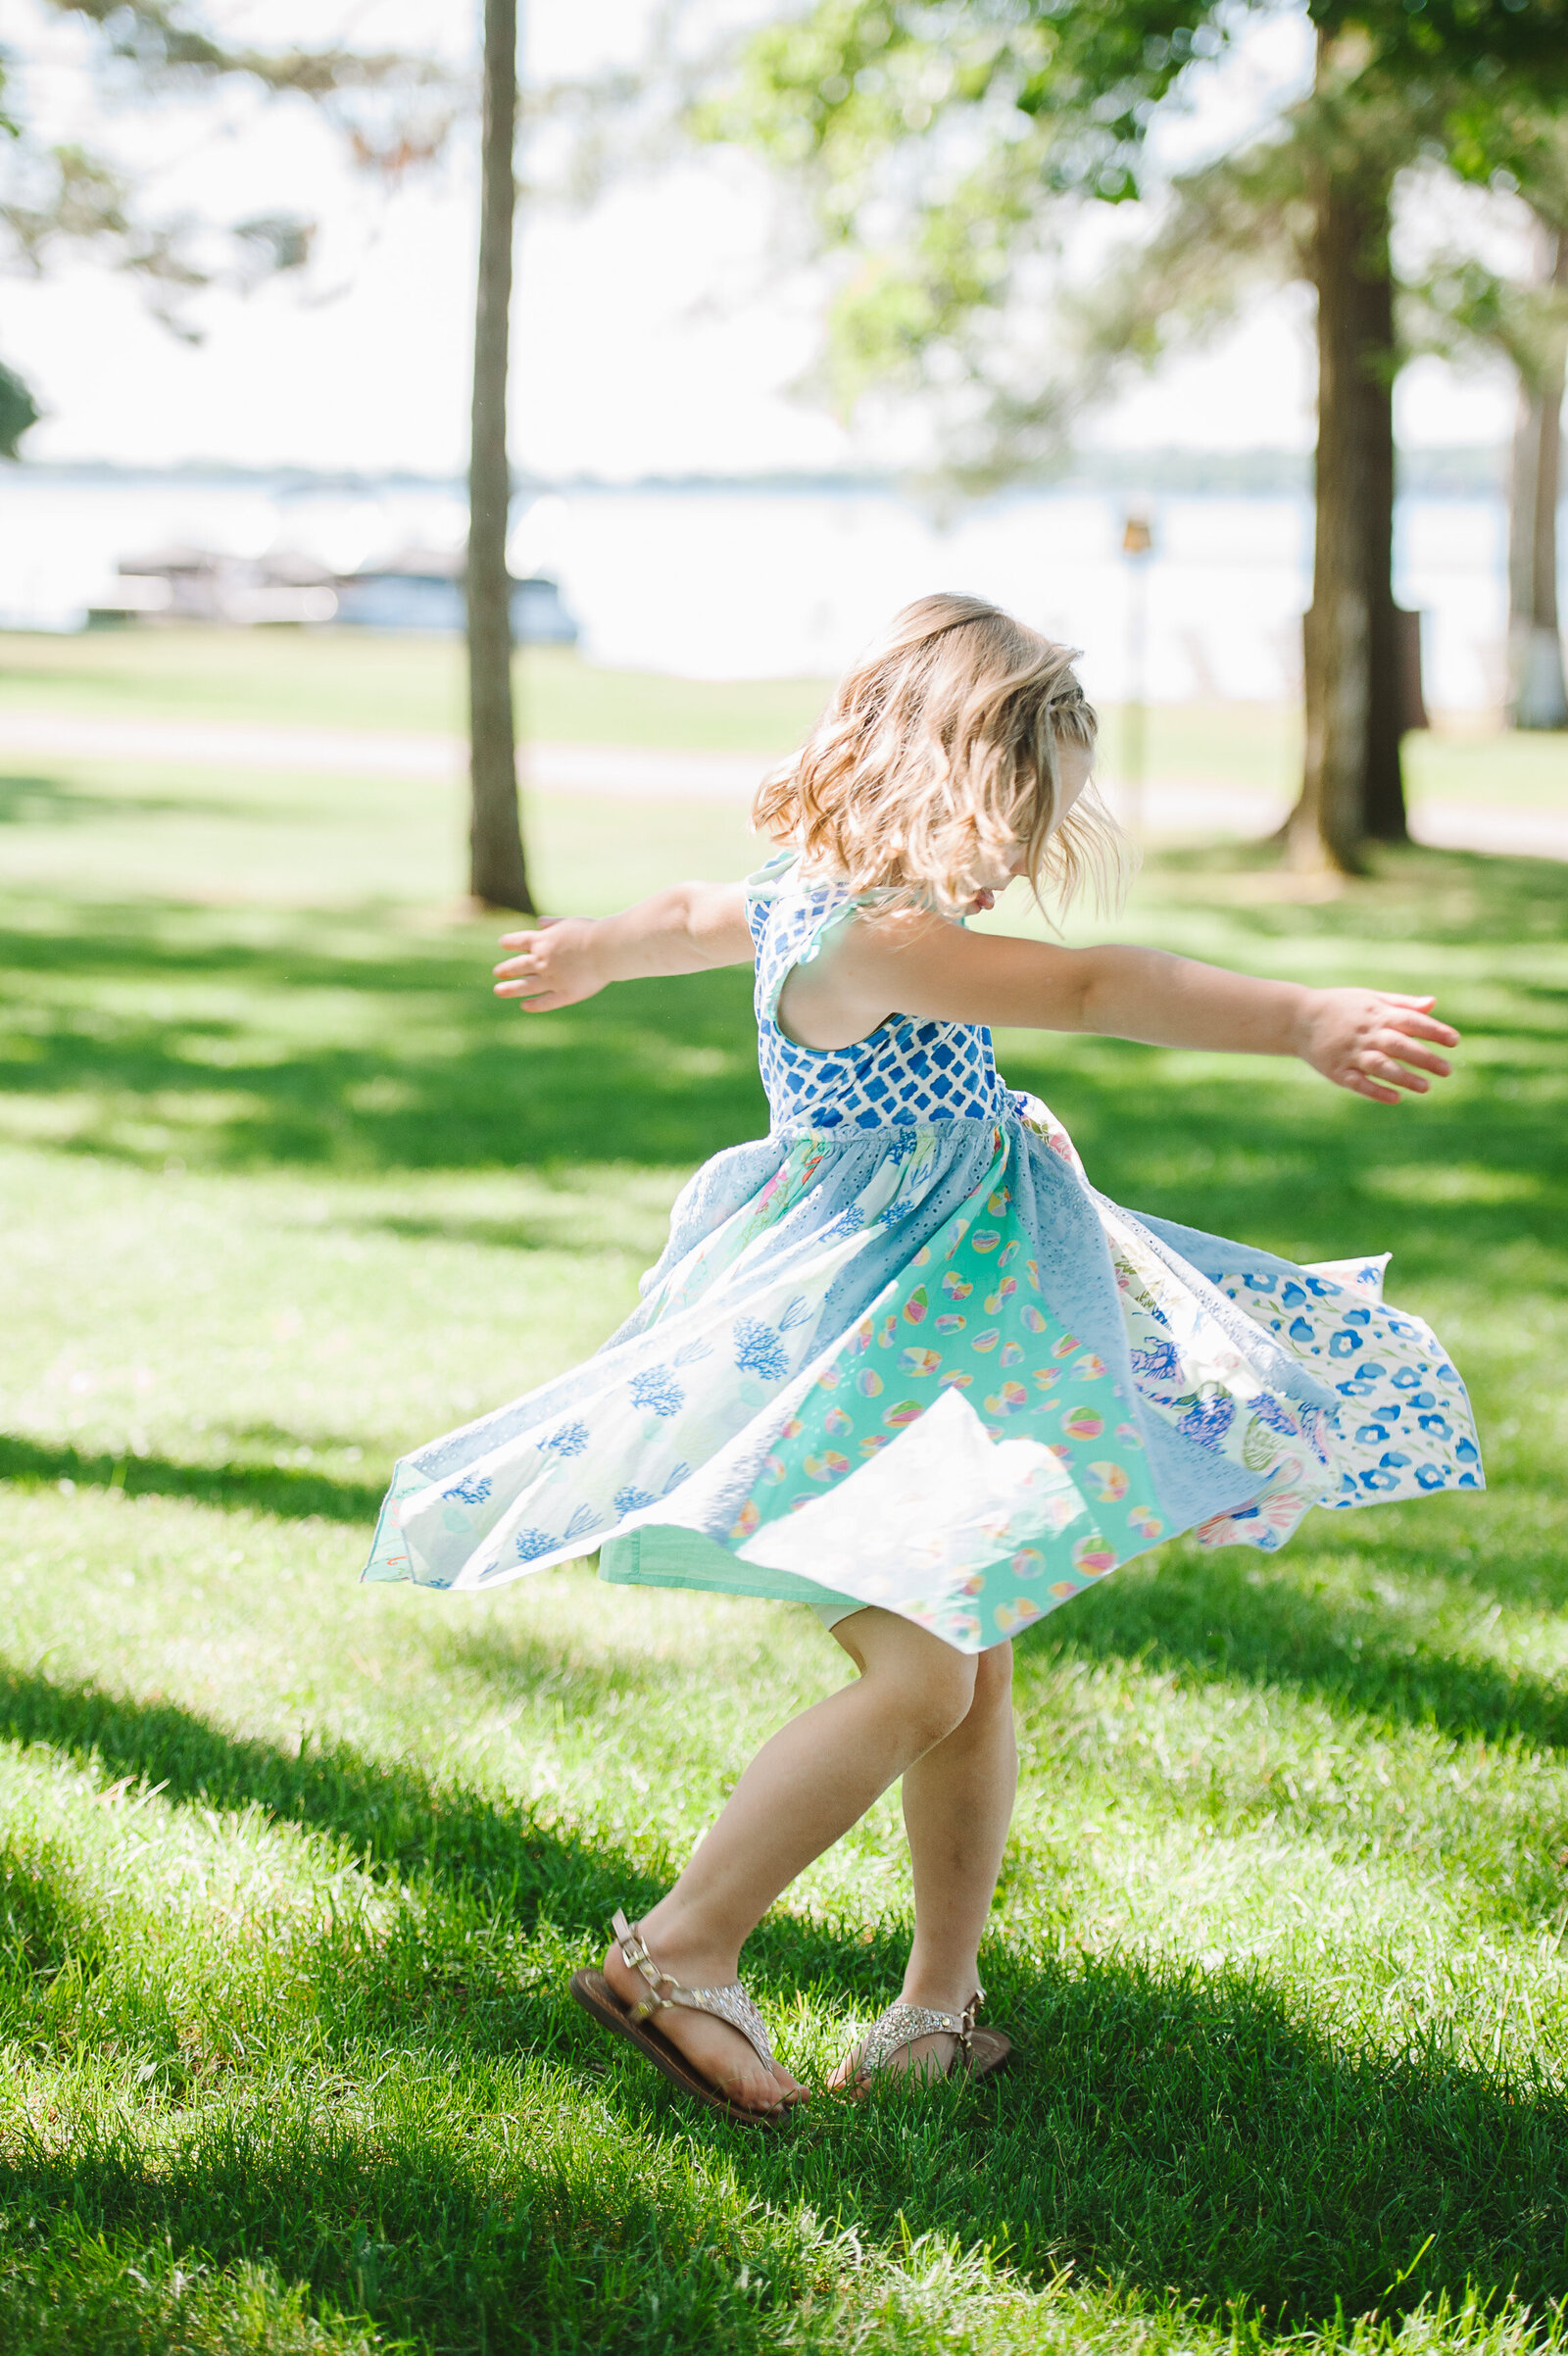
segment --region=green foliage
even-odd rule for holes
[[[246,75],[273,93],[293,91],[318,99],[345,90],[410,83],[445,84],[451,76],[431,59],[413,59],[403,51],[366,51],[330,44],[313,49],[295,45],[273,51],[225,37],[199,7],[180,4],[180,0],[47,0],[47,5],[63,18],[81,20],[101,33],[108,55],[128,65],[148,83],[163,77],[197,84],[234,75]]]
[[[818,162],[849,198],[868,163],[962,112],[976,110],[1005,137],[1025,142],[1043,186],[1088,190],[1115,201],[1135,192],[1137,159],[1150,112],[1165,97],[1192,57],[1220,55],[1227,37],[1210,0],[1149,0],[1134,8],[1092,4],[1063,9],[1009,5],[1007,1],[823,0],[805,19],[767,27],[748,45],[737,89],[705,119],[717,134],[749,137],[786,166]]]
[[[0,362],[0,457],[14,460],[20,455],[19,446],[23,437],[37,419],[40,414],[30,392],[23,379]]]
[[[1491,92],[1504,76],[1526,76],[1541,95],[1568,89],[1568,9],[1562,0],[1418,0],[1414,7],[1406,0],[1308,0],[1311,20],[1330,35],[1350,35],[1366,46],[1368,69],[1401,80],[1433,74],[1468,78],[1480,91]]]
[[[1476,253],[1450,248],[1434,253],[1406,290],[1403,324],[1410,347],[1448,355],[1500,352],[1516,370],[1525,389],[1537,399],[1560,384],[1563,348],[1568,341],[1568,293],[1552,282],[1549,240],[1568,234],[1568,117],[1515,99],[1495,110],[1494,132],[1486,161],[1500,160],[1499,180],[1515,188],[1546,233],[1534,276],[1501,270]]]
[[[1444,158],[1462,175],[1484,178],[1504,168],[1526,177],[1541,142],[1540,110],[1568,96],[1568,26],[1563,0],[1315,0],[1310,12],[1325,37],[1317,89],[1253,145],[1161,190],[1149,184],[1143,152],[1150,123],[1195,60],[1215,57],[1270,0],[1237,8],[1154,0],[821,0],[803,17],[765,27],[749,42],[733,82],[696,116],[706,135],[743,140],[807,181],[826,246],[853,250],[828,315],[827,382],[846,411],[875,387],[921,394],[936,405],[947,470],[977,485],[1060,461],[1072,422],[1126,362],[1151,366],[1172,342],[1221,323],[1260,277],[1300,274],[1310,240],[1313,175],[1325,168],[1386,185],[1409,163]],[[1152,195],[1162,199],[1158,225],[1082,290],[1065,278],[1057,259],[1076,205]]]
[[[181,95],[199,95],[223,80],[251,82],[274,98],[308,100],[334,123],[360,166],[399,174],[440,153],[462,105],[450,70],[431,58],[403,51],[366,51],[334,43],[268,48],[223,36],[201,9],[173,0],[45,0],[57,15],[86,25],[97,38],[89,54],[113,104],[122,108],[132,91],[166,106]],[[137,173],[95,147],[43,141],[21,115],[0,119],[14,142],[0,160],[0,240],[21,267],[35,272],[51,267],[60,249],[88,249],[148,286],[154,315],[177,333],[193,338],[187,299],[215,283],[247,292],[266,275],[306,267],[315,224],[281,208],[220,229],[186,216],[159,219],[143,205]]]
[[[468,1599],[354,1584],[392,1452],[581,1357],[624,1311],[696,1155],[757,1132],[761,1118],[743,974],[640,986],[531,1026],[487,996],[491,935],[428,906],[457,804],[424,782],[59,765],[1,780],[6,1343],[0,1378],[0,2344],[9,2356],[1562,2356],[1568,2170],[1568,1970],[1561,1953],[1568,1788],[1567,1362],[1562,1033],[1568,956],[1560,867],[1411,852],[1328,902],[1293,902],[1250,850],[1151,860],[1123,929],[1261,971],[1436,989],[1466,1034],[1452,1089],[1386,1113],[1284,1066],[1036,1036],[1003,1041],[1004,1067],[1056,1104],[1113,1197],[1307,1256],[1394,1245],[1391,1292],[1440,1324],[1477,1395],[1491,1493],[1312,1522],[1279,1558],[1169,1546],[1059,1614],[1019,1649],[1022,1795],[985,1962],[993,2014],[1020,2036],[1019,2066],[983,2087],[812,2109],[765,2140],[694,2114],[564,1998],[614,1902],[644,1906],[766,1732],[840,1679],[840,1656],[804,1612],[613,1589],[572,1570]],[[891,1990],[910,1902],[891,1798],[762,1925],[745,1964],[793,2066],[814,2077]],[[372,649],[267,646],[173,635],[38,649],[26,690],[101,711],[170,708],[182,660],[195,710],[234,699],[361,726],[388,692]],[[682,872],[739,871],[745,832],[721,806],[542,805],[540,855],[555,904],[595,908]],[[1254,774],[1283,750],[1249,712],[1161,719],[1212,753]],[[1501,758],[1557,791],[1549,747],[1438,747],[1476,790]]]

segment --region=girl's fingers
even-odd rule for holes
[[[1427,1093],[1431,1083],[1419,1072],[1408,1070],[1392,1056],[1374,1052],[1364,1058],[1361,1068],[1366,1075],[1393,1087],[1418,1093]]]
[[[1430,1009],[1435,1004],[1435,998],[1431,995],[1415,996],[1394,992],[1379,992],[1378,995],[1388,1003],[1415,1009]]]
[[[1372,1043],[1375,1051],[1399,1062],[1441,1077],[1449,1076],[1451,1067],[1446,1058],[1396,1032],[1388,1032]]]
[[[1397,1090],[1381,1085],[1368,1074],[1356,1072],[1349,1075],[1343,1084],[1353,1093],[1357,1093],[1375,1102],[1383,1104],[1398,1104],[1399,1098]]]
[[[539,933],[566,920],[557,916],[538,916],[528,929],[512,932],[499,937],[503,948],[515,949],[524,947]]]
[[[1413,1009],[1406,1012],[1394,1014],[1389,1017],[1391,1025],[1412,1037],[1431,1039],[1446,1046],[1457,1046],[1460,1034],[1451,1026],[1432,1016]]]

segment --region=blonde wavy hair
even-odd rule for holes
[[[1077,656],[976,597],[939,593],[910,603],[847,676],[798,755],[765,777],[754,801],[754,823],[760,832],[798,847],[804,865],[845,877],[856,892],[883,892],[885,908],[922,905],[952,918],[965,911],[1000,858],[1023,843],[1027,877],[1042,908],[1046,892],[1061,908],[1087,884],[1102,904],[1120,899],[1130,861],[1125,839],[1090,786],[1058,820],[1059,748],[1066,742],[1094,753],[1099,723],[1071,666]]]

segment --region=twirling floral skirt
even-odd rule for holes
[[[627,1324],[580,1367],[399,1461],[365,1577],[475,1591],[600,1549],[605,1578],[810,1600],[839,1597],[895,1610],[969,1653],[1025,1629],[1131,1557],[1187,1529],[1203,1544],[1279,1547],[1311,1504],[1348,1507],[1484,1484],[1472,1414],[1462,1381],[1426,1324],[1382,1303],[1383,1257],[1297,1266],[1274,1255],[1122,1209],[1091,1189],[1066,1132],[1035,1099],[1016,1099],[1020,1118],[766,1139],[717,1155],[693,1178],[674,1207],[669,1243]]]

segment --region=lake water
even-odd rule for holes
[[[710,677],[821,674],[841,668],[903,602],[937,587],[976,591],[1085,650],[1083,672],[1091,696],[1116,702],[1131,679],[1136,568],[1119,554],[1124,508],[1110,495],[1071,491],[1017,494],[963,508],[948,522],[891,491],[701,488],[574,489],[519,503],[511,543],[514,570],[554,572],[582,629],[582,653],[597,663]],[[176,540],[253,558],[272,549],[299,550],[344,571],[411,545],[449,547],[461,542],[465,516],[457,489],[389,484],[351,492],[277,482],[49,471],[0,467],[0,627],[76,628],[122,558]],[[1296,694],[1299,676],[1299,618],[1310,588],[1311,506],[1301,497],[1170,496],[1152,504],[1156,550],[1145,568],[1148,695],[1158,702],[1209,697],[1271,701]],[[1396,583],[1402,602],[1422,609],[1428,700],[1441,710],[1476,711],[1499,700],[1506,611],[1504,508],[1498,499],[1417,499],[1400,504]]]

